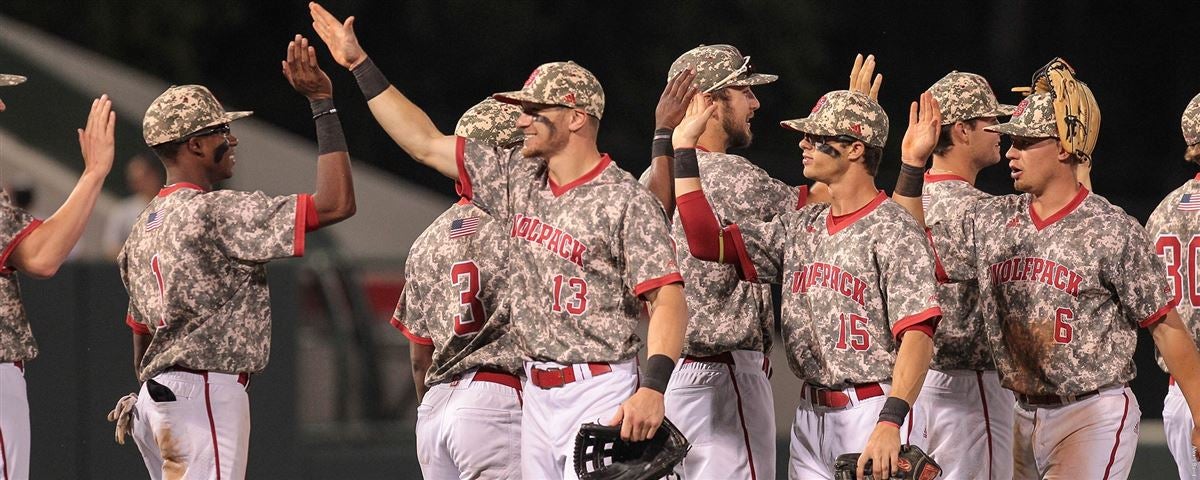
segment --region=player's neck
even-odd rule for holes
[[[1040,192],[1032,194],[1032,207],[1039,217],[1045,218],[1059,211],[1070,203],[1079,192],[1080,185],[1075,178],[1072,176],[1051,182]]]
[[[567,185],[593,170],[600,162],[602,158],[595,144],[585,145],[573,145],[569,143],[563,150],[548,158],[548,173],[551,179],[558,185]]]
[[[930,174],[952,174],[961,177],[974,186],[979,171],[968,158],[962,158],[952,155],[934,155]]]
[[[708,152],[721,153],[726,153],[727,149],[728,137],[722,128],[718,125],[712,125],[711,121],[707,128],[697,141],[697,146]]]
[[[167,167],[165,185],[171,185],[179,183],[190,183],[201,187],[207,191],[212,191],[212,182],[203,171],[193,171],[187,168],[180,162],[175,165]]]
[[[831,212],[834,215],[845,215],[857,211],[872,201],[878,194],[878,190],[873,182],[869,179],[865,181],[860,178],[846,178],[829,184]]]

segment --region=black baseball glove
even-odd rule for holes
[[[582,424],[575,441],[574,460],[575,471],[581,480],[654,480],[667,476],[678,463],[683,459],[690,447],[689,442],[671,422],[665,418],[654,437],[643,442],[627,442],[620,438],[621,425],[606,426],[595,423]]]
[[[897,473],[893,474],[889,479],[918,480],[931,480],[938,477],[942,471],[941,467],[928,455],[915,445],[902,445],[899,456]],[[857,464],[861,453],[850,453],[838,456],[835,462],[835,480],[856,480]],[[864,467],[864,480],[872,480],[872,475],[866,472],[872,471],[872,465],[869,460]]]

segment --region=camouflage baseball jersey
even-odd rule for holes
[[[939,277],[954,282],[977,280],[980,290],[981,308],[994,359],[1004,387],[1019,393],[1034,395],[1076,395],[1107,386],[1126,383],[1136,375],[1133,359],[1138,325],[1149,326],[1173,306],[1161,259],[1155,256],[1146,231],[1122,210],[1081,187],[1075,198],[1061,210],[1043,219],[1032,211],[1032,195],[1010,195],[973,201],[959,217],[933,226],[933,238],[940,261]]]
[[[741,282],[734,265],[702,261],[691,256],[681,220],[676,212],[671,232],[678,250],[677,256],[684,280],[689,316],[684,353],[696,356],[708,356],[735,350],[752,350],[766,353],[770,351],[774,324],[774,311],[770,285]],[[697,149],[697,154],[703,189],[718,218],[725,222],[765,221],[800,207],[799,190],[769,176],[766,172],[741,156],[724,153],[709,152]]]
[[[941,370],[996,370],[986,339],[982,315],[979,305],[979,289],[976,281],[940,284],[938,288],[939,304],[943,313],[935,338],[935,351],[930,368]],[[927,224],[938,224],[959,216],[972,200],[991,197],[959,176],[951,174],[932,175],[927,173],[923,190],[924,211]]]
[[[433,363],[425,379],[427,386],[441,383],[471,369],[487,366],[518,374],[522,362],[512,335],[508,335],[511,305],[507,297],[506,277],[509,252],[513,252],[513,244],[502,223],[465,200],[453,206],[436,219],[413,243],[405,267],[406,283],[392,321],[412,342],[434,346]]]
[[[153,336],[140,366],[139,378],[143,381],[172,366],[227,373],[258,372],[266,366],[270,345],[270,305],[265,266],[268,260],[303,255],[305,228],[317,224],[311,196],[305,194],[271,197],[259,192],[218,191],[206,192],[196,185],[182,183],[165,187],[140,215],[117,260],[130,300],[126,322],[135,332]]]
[[[458,151],[460,193],[499,219],[506,219],[506,229],[516,244],[509,254],[514,304],[512,324],[525,354],[532,359],[565,363],[624,361],[634,357],[643,344],[634,329],[644,307],[642,295],[664,285],[681,282],[665,216],[659,202],[627,172],[617,167],[606,154],[593,170],[567,185],[556,185],[549,177],[546,162],[522,157],[518,150],[503,150],[460,137]]]
[[[12,205],[7,194],[0,191],[0,267],[0,362],[28,361],[37,355],[37,347],[20,298],[20,290],[15,272],[8,262],[10,256],[19,243],[42,222],[25,211]]]
[[[1200,251],[1200,174],[1165,197],[1150,216],[1145,228],[1154,242],[1154,252],[1160,257],[1166,268],[1168,286],[1177,305],[1176,310],[1193,335],[1195,341],[1200,344],[1200,323],[1195,316],[1200,302],[1200,291],[1197,287],[1197,279],[1192,274],[1195,270]],[[1159,367],[1167,371],[1166,364],[1155,351]]]
[[[899,344],[896,336],[909,327],[939,316],[933,255],[921,229],[904,209],[879,192],[875,199],[856,212],[837,219],[831,217],[829,204],[812,204],[798,211],[781,215],[769,222],[751,222],[730,226],[744,279],[754,282],[778,283],[783,285],[782,331],[793,372],[806,382],[839,389],[860,383],[890,380]]]

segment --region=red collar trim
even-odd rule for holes
[[[471,200],[467,198],[463,197],[459,197],[461,198],[453,205],[466,205],[471,204]]]
[[[1200,180],[1200,173],[1199,173],[1193,178],[1196,180]]]
[[[933,183],[945,181],[954,181],[954,180],[967,182],[966,179],[956,174],[950,173],[941,174],[937,174],[925,173],[925,183]]]
[[[207,190],[195,184],[187,182],[179,182],[163,187],[156,196],[161,197],[165,197],[178,190],[186,188],[196,190],[202,192],[206,192]]]
[[[695,148],[696,150],[708,153],[712,153],[707,149],[699,145],[698,144]]]
[[[1080,184],[1077,195],[1066,205],[1058,211],[1048,217],[1044,220],[1038,216],[1033,207],[1032,195],[1030,198],[1029,211],[1030,217],[1036,229],[1040,231],[1066,216],[1075,210],[1084,200],[1090,192]]]
[[[879,191],[874,199],[866,205],[852,213],[842,216],[835,222],[831,207],[827,216],[827,230],[829,235],[833,235],[846,228],[873,211],[889,197],[882,191]]]
[[[607,154],[602,154],[600,162],[590,171],[573,181],[563,186],[558,186],[552,178],[548,178],[549,186],[553,194],[557,197],[562,195],[572,189],[588,182],[599,176],[603,171],[611,162],[611,157]]]

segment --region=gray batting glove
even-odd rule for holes
[[[119,400],[113,410],[108,413],[107,420],[111,422],[116,422],[116,426],[114,436],[116,443],[123,445],[125,442],[125,436],[131,431],[130,422],[135,405],[138,398],[136,393],[130,393]]]

